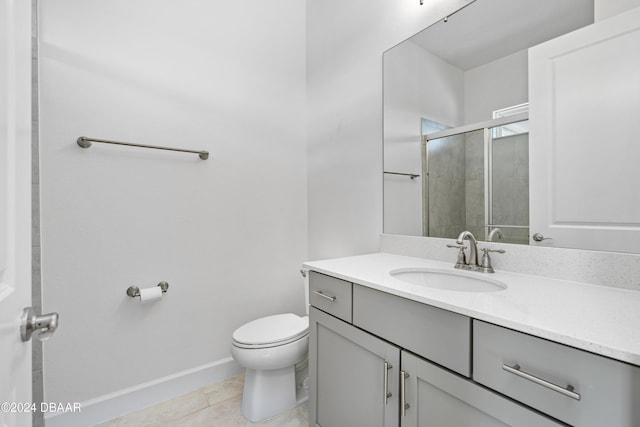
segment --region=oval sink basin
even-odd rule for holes
[[[419,268],[409,268],[390,271],[390,275],[395,278],[412,284],[425,286],[437,289],[462,292],[494,292],[506,289],[507,285],[497,280],[485,277],[471,277],[468,275],[450,271]]]

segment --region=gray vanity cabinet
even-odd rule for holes
[[[554,421],[455,374],[449,372],[431,363],[403,350],[401,358],[402,375],[404,378],[400,395],[400,404],[406,405],[401,418],[401,427],[498,427],[511,426],[526,427],[559,426],[563,425]]]
[[[310,380],[309,401],[310,427],[464,427],[515,426],[521,427],[558,426],[556,422],[470,380],[471,345],[471,318],[461,315],[310,271],[310,289],[315,292],[310,300],[309,376]]]
[[[309,304],[346,322],[351,323],[352,319],[352,283],[315,272],[309,271]]]
[[[640,367],[609,359],[601,356],[474,319],[474,380],[529,406],[574,426],[587,427],[613,426],[620,427],[636,427],[640,425],[640,407],[637,401],[640,391]]]
[[[466,316],[362,286],[353,284],[353,324],[367,331],[383,338],[401,347],[469,378],[471,371],[471,319]]]
[[[400,349],[311,306],[310,313],[309,374],[311,386],[309,396],[310,408],[310,426],[333,427],[398,427],[398,390],[400,359]]]

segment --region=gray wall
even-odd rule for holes
[[[421,150],[418,120],[424,118],[453,127],[492,119],[495,110],[528,102],[527,50],[521,51],[466,71],[461,70],[443,61],[409,39],[384,53],[384,171],[415,173],[421,169]],[[457,217],[465,215],[463,203],[456,202],[458,192],[452,187],[452,196],[448,193],[434,195],[438,202],[429,204],[430,217],[429,224],[430,236],[451,236],[471,226],[473,233],[484,233],[484,188],[483,177],[475,167],[467,173],[466,181],[468,189],[466,219],[461,220]],[[414,235],[422,235],[422,191],[418,181],[395,175],[384,174],[384,231],[388,233]],[[446,173],[437,175],[437,182],[430,178],[430,186],[435,185],[442,189],[455,183]],[[479,157],[482,165],[482,143],[478,154],[473,147],[468,153],[470,159]],[[449,164],[436,165],[437,161],[432,158],[437,173],[444,172]],[[436,155],[445,162],[444,151]]]
[[[450,127],[464,124],[464,75],[462,71],[438,58],[410,40],[384,52],[384,171],[420,174],[422,169],[422,154],[420,124],[423,117]],[[384,174],[384,230],[389,233],[423,235],[422,177],[412,180],[404,176]]]
[[[305,107],[305,3],[295,0],[258,1],[156,0],[60,0],[40,2],[40,130],[43,302],[44,310],[60,312],[60,328],[45,346],[45,389],[47,402],[104,401],[146,383],[178,376],[229,360],[232,330],[257,317],[286,312],[304,313],[304,295],[299,265],[307,258]],[[75,144],[80,135],[98,138],[210,151],[206,162],[191,154],[96,144],[85,150]],[[171,284],[163,300],[144,305],[124,293],[129,286],[152,287],[164,279]]]
[[[528,102],[528,53],[526,49],[467,71],[464,76],[465,82],[465,124],[475,123],[493,119],[492,112],[496,110]]]

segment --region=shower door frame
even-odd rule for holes
[[[491,157],[492,152],[491,141],[491,129],[497,127],[528,120],[529,116],[529,112],[523,112],[472,124],[457,127],[425,135],[422,135],[421,147],[422,153],[422,183],[423,187],[422,196],[422,205],[423,209],[422,222],[423,236],[429,237],[429,161],[428,145],[429,141],[476,131],[483,130],[484,134],[484,171],[491,171],[492,166]],[[487,240],[492,225],[492,174],[488,172],[484,174],[484,192],[485,190],[484,205],[485,222],[484,231],[484,240]]]

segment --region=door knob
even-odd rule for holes
[[[543,241],[544,240],[549,240],[552,238],[545,237],[540,233],[534,233],[532,237],[534,241],[539,242]]]
[[[23,309],[23,313],[21,319],[20,329],[22,341],[29,341],[34,332],[39,331],[36,335],[41,341],[49,339],[58,327],[58,321],[59,315],[55,312],[38,316],[35,313],[32,307],[28,307]]]

